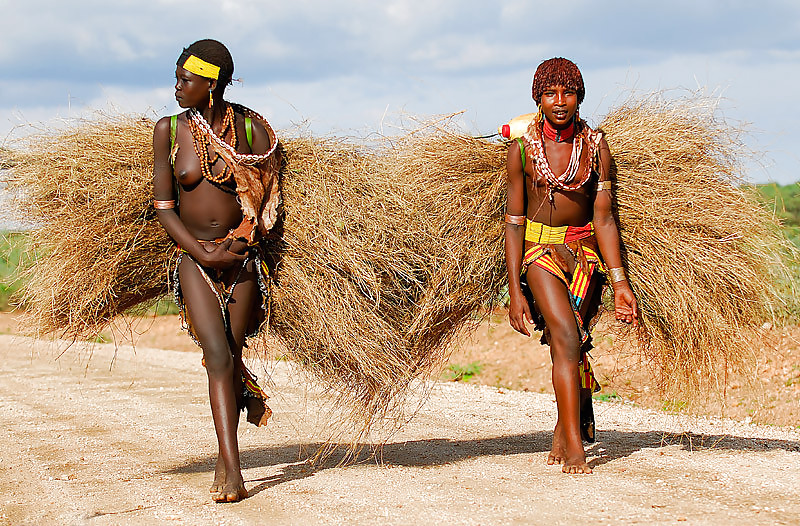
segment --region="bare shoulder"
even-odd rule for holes
[[[263,137],[268,138],[268,134],[264,125],[260,122],[256,120],[253,120],[252,123],[254,137]]]
[[[251,123],[252,143],[251,147],[252,153],[259,154],[265,153],[271,147],[269,135],[264,125],[257,119],[251,119]],[[245,123],[245,115],[237,112],[236,116],[237,126],[238,129],[244,129]]]
[[[166,116],[159,119],[156,123],[154,129],[154,136],[160,136],[164,134],[169,133],[170,126],[171,116]]]

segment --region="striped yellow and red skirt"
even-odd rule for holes
[[[555,227],[532,221],[526,220],[525,251],[521,270],[524,276],[531,264],[542,268],[562,281],[567,289],[574,316],[578,327],[582,345],[579,367],[581,387],[599,391],[600,387],[593,374],[586,352],[591,346],[590,327],[586,326],[580,312],[585,301],[594,301],[598,304],[594,310],[599,309],[599,294],[587,299],[591,284],[596,272],[605,273],[605,268],[599,255],[592,222],[582,226],[563,226]],[[544,320],[538,312],[533,317],[538,318],[537,328],[544,325]]]

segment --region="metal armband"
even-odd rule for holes
[[[607,272],[610,279],[611,283],[616,283],[621,281],[625,281],[627,280],[624,269],[620,267],[616,268],[609,268]]]
[[[525,225],[527,217],[523,215],[512,215],[505,213],[505,224],[517,225],[522,226],[520,225]]]
[[[612,182],[613,181],[607,180],[603,181],[598,181],[596,189],[597,192],[606,191],[611,191],[613,187]]]
[[[153,205],[156,210],[163,210],[174,209],[176,204],[176,200],[157,200],[153,199]]]

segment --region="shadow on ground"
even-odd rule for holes
[[[258,484],[248,490],[251,496],[276,485],[304,478],[326,469],[370,462],[387,466],[430,467],[449,464],[477,457],[541,453],[549,452],[553,433],[540,431],[535,433],[465,440],[429,439],[366,445],[354,456],[350,455],[348,446],[340,444],[328,445],[321,443],[298,443],[274,447],[253,448],[241,451],[241,462],[244,469],[287,464],[282,472],[273,476],[245,481]],[[800,452],[800,441],[794,441],[739,437],[728,435],[704,435],[693,433],[679,434],[655,431],[641,432],[598,431],[598,440],[586,450],[593,468],[633,454],[643,449],[680,445],[684,451],[718,450],[751,451],[777,451]],[[169,469],[167,473],[213,473],[216,457],[202,457]],[[311,461],[321,451],[328,451],[323,460]]]

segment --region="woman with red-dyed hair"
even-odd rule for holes
[[[611,159],[607,143],[600,132],[591,129],[579,116],[578,109],[584,98],[585,90],[581,73],[575,64],[565,58],[553,58],[540,64],[533,78],[532,95],[540,110],[523,135],[510,143],[507,160],[506,258],[510,296],[509,319],[514,329],[530,337],[526,321],[543,332],[542,340],[550,345],[553,364],[552,377],[558,412],[548,464],[561,464],[565,473],[592,473],[586,460],[581,438],[594,442],[594,420],[591,407],[591,393],[600,389],[588,364],[587,352],[592,346],[589,332],[599,312],[602,282],[608,278],[614,290],[616,319],[629,323],[637,323],[637,304],[622,267],[619,235],[612,211]]]

